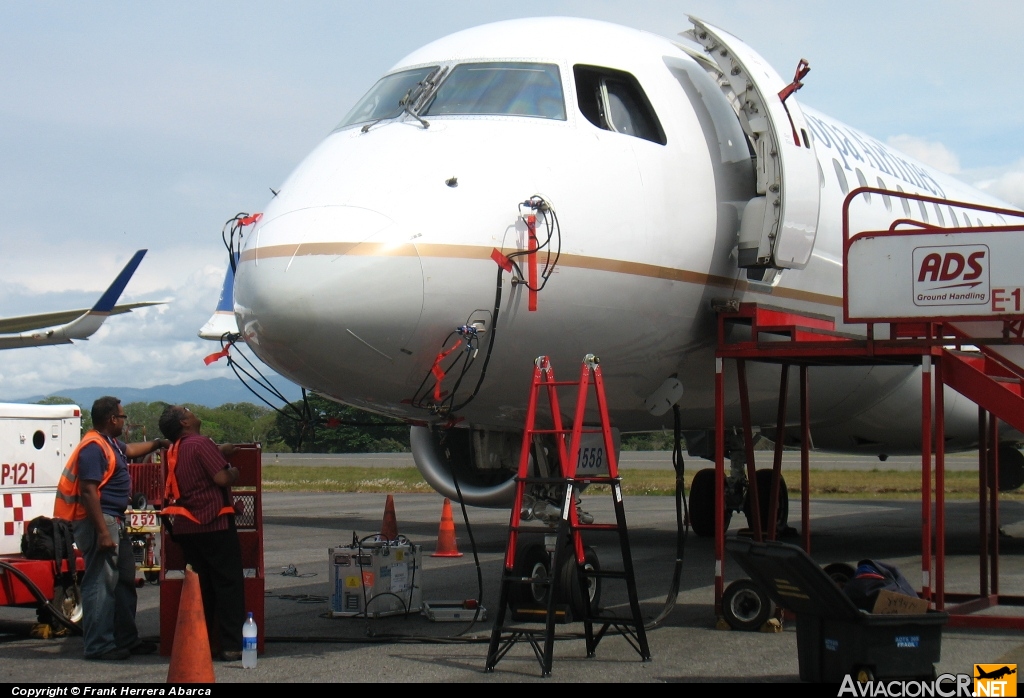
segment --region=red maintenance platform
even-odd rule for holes
[[[736,364],[749,481],[756,477],[745,365],[749,360],[781,365],[777,434],[769,502],[758,502],[758,487],[751,488],[755,540],[775,538],[775,526],[762,532],[758,507],[769,506],[767,521],[775,521],[787,416],[788,369],[799,367],[800,392],[802,548],[809,553],[811,546],[808,493],[810,429],[807,368],[811,366],[857,366],[899,363],[921,367],[921,596],[948,613],[950,626],[1024,629],[1024,615],[976,613],[996,606],[1024,606],[1024,596],[1004,593],[999,584],[999,482],[1018,478],[1019,472],[1000,473],[998,438],[1000,421],[1024,433],[1024,291],[1020,275],[1024,213],[872,188],[852,190],[844,201],[844,320],[848,325],[865,324],[866,332],[836,332],[835,319],[756,304],[722,303],[718,309],[718,342],[716,368],[716,557],[715,606],[718,617],[723,618],[725,437],[724,365],[727,358]],[[979,586],[977,594],[946,593],[944,453],[944,391],[947,386],[978,404],[979,484]],[[911,200],[923,211],[925,205],[948,208],[954,227],[938,227],[907,218],[894,220],[887,229],[851,233],[850,208],[864,194],[895,199],[909,215]],[[981,220],[1000,220],[1004,225],[981,224]],[[749,333],[727,332],[738,327],[749,327]]]

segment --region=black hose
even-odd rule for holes
[[[688,517],[685,489],[685,466],[682,453],[681,420],[680,408],[677,403],[673,408],[674,423],[673,444],[673,465],[676,475],[675,499],[677,524],[676,555],[672,579],[663,609],[655,619],[645,626],[645,630],[651,630],[659,626],[668,616],[675,607],[680,586],[686,539],[688,530],[686,524]]]
[[[42,592],[34,582],[18,568],[6,562],[0,561],[0,568],[9,571],[23,583],[37,599],[40,608],[44,608],[62,625],[76,635],[81,635],[83,632],[81,626],[65,616],[62,611],[55,606]]]

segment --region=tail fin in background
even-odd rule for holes
[[[234,276],[233,265],[228,265],[220,297],[214,313],[198,332],[200,338],[211,340],[220,340],[227,334],[235,334],[239,331],[233,309],[233,290]]]
[[[71,343],[75,340],[84,340],[93,335],[110,315],[125,313],[137,308],[166,303],[168,301],[149,301],[118,305],[117,301],[148,251],[144,249],[136,252],[93,307],[87,310],[73,310],[0,319],[0,333],[10,333],[0,335],[0,349],[34,346],[42,346]]]

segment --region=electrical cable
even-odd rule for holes
[[[478,620],[483,606],[483,587],[482,570],[475,541],[456,472],[452,463],[450,450],[442,445],[442,450],[448,463],[456,493],[466,527],[471,549],[473,555],[478,585],[478,593],[473,617],[465,628],[455,635],[460,636],[468,632]]]
[[[84,634],[81,626],[66,616],[56,605],[52,603],[32,580],[17,567],[6,562],[0,561],[0,569],[8,571],[20,580],[36,598],[41,608],[45,608],[55,620],[72,632],[77,635]]]
[[[255,222],[260,214],[255,214],[251,215],[245,212],[240,212],[233,217],[227,220],[222,228],[222,240],[229,254],[229,263],[233,273],[237,271],[237,261],[240,257],[242,244],[243,240],[242,235],[242,228]]]
[[[685,488],[685,465],[682,452],[681,416],[680,407],[676,403],[673,407],[674,424],[673,429],[673,443],[672,462],[676,477],[675,497],[677,530],[676,543],[676,556],[670,588],[664,605],[658,616],[645,626],[645,630],[651,630],[661,625],[675,607],[680,587],[686,541],[689,529],[689,518]]]
[[[528,201],[521,203],[520,207],[526,206],[534,210],[540,211],[544,218],[547,236],[543,243],[539,243],[535,250],[522,250],[508,254],[507,258],[515,267],[518,277],[513,283],[524,285],[531,291],[540,292],[546,285],[557,264],[561,250],[561,235],[557,215],[548,202],[538,195],[534,195]],[[530,285],[515,259],[531,254],[536,254],[546,249],[547,253],[545,264],[540,276],[543,281],[536,287]],[[551,243],[553,239],[557,239],[557,248],[553,261],[551,257]]]
[[[302,414],[297,412],[281,391],[277,389],[252,361],[237,345],[240,335],[233,333],[227,333],[221,337],[221,346],[224,351],[234,346],[237,353],[251,368],[251,372],[239,364],[230,353],[225,354],[229,366],[243,385],[259,400],[280,414],[287,416],[282,409],[277,407],[261,395],[250,385],[246,382],[247,378],[292,409],[301,418]]]
[[[474,363],[478,352],[478,336],[473,330],[463,335],[468,345],[465,352],[457,356],[443,370],[439,379],[432,367],[418,386],[411,401],[412,407],[428,409],[436,413],[452,415],[465,408],[478,394],[484,382],[496,339],[503,292],[503,268],[498,266],[496,285],[489,340],[480,373],[472,393],[464,400],[456,405],[455,398],[463,380]],[[512,281],[513,285],[525,285],[530,291],[539,292],[545,287],[559,260],[561,249],[561,235],[556,213],[547,201],[537,194],[519,205],[521,209],[526,207],[540,212],[545,221],[546,239],[534,250],[520,250],[506,256],[516,273]],[[545,249],[547,254],[541,274],[542,281],[536,288],[528,283],[516,259],[526,255],[538,253]],[[453,386],[441,402],[429,402],[429,396],[443,378],[452,373],[460,361],[462,365]],[[448,335],[442,343],[439,358],[445,355],[445,348],[456,333],[472,327],[469,323]],[[556,242],[557,248],[552,259],[552,241]],[[435,375],[435,384],[428,387],[428,381]]]
[[[497,273],[496,292],[493,310],[491,332],[488,343],[488,347],[484,359],[479,377],[473,391],[469,397],[458,405],[452,407],[453,412],[463,409],[474,399],[479,392],[485,378],[495,342],[497,331],[497,325],[500,311],[503,288],[503,278],[501,266]]]

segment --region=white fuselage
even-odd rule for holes
[[[510,430],[521,429],[534,358],[548,354],[560,379],[576,378],[584,354],[600,357],[613,424],[624,431],[661,428],[667,418],[653,418],[642,403],[671,375],[683,382],[682,417],[685,428],[712,427],[715,332],[714,299],[735,299],[842,317],[841,189],[833,159],[852,188],[865,184],[985,203],[992,200],[805,106],[818,162],[821,205],[812,257],[804,269],[787,269],[771,284],[748,283],[734,256],[740,217],[756,188],[747,140],[727,100],[697,62],[668,39],[599,22],[550,18],[499,23],[455,34],[418,50],[395,66],[391,74],[419,67],[514,62],[557,66],[564,100],[564,118],[495,114],[420,114],[429,126],[405,112],[377,122],[359,121],[333,131],[290,176],[245,241],[235,280],[235,312],[243,337],[261,359],[296,383],[348,404],[420,423],[445,419],[414,402],[454,327],[479,321],[481,355],[497,332],[480,392],[455,416],[470,424]],[[918,428],[912,401],[921,395],[914,368],[814,369],[810,378],[815,445],[844,448],[871,441],[878,452],[914,448]],[[498,325],[492,327],[498,275],[492,249],[513,253],[527,246],[517,205],[536,194],[552,205],[560,227],[560,257],[534,312],[527,311],[528,291],[503,274]],[[598,127],[581,112],[577,67],[594,66],[626,72],[638,81],[663,131],[664,144]],[[779,368],[753,365],[749,370],[755,423],[774,425]],[[956,395],[947,397],[948,433],[967,443],[976,436],[976,410]],[[888,223],[899,204],[876,197],[865,215]],[[480,355],[458,389],[462,398],[473,394],[484,358]],[[454,376],[444,377],[444,390],[454,387]],[[734,398],[729,420],[739,422]]]

